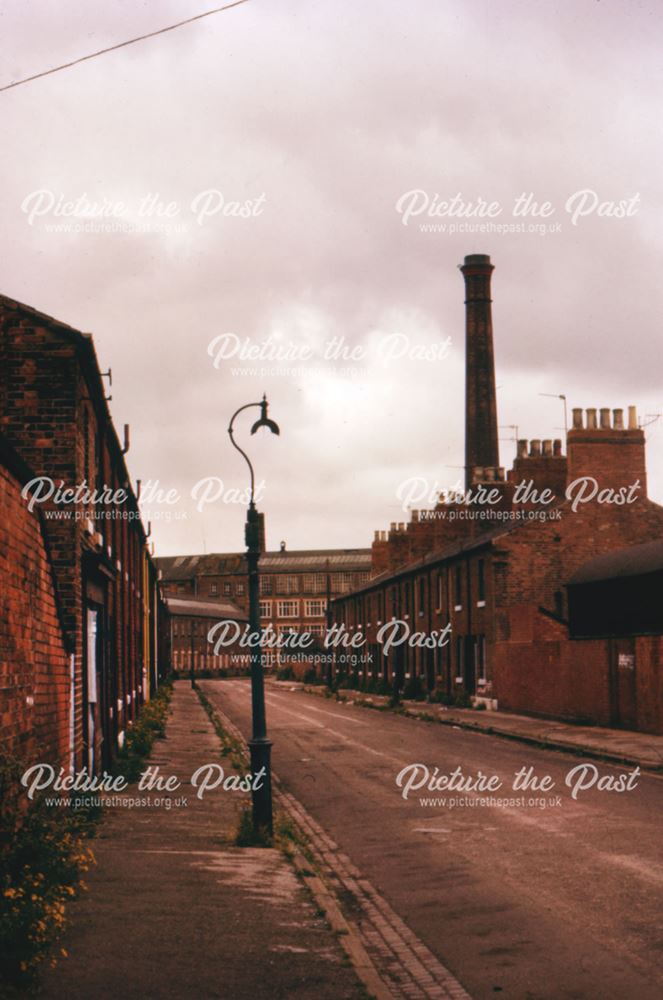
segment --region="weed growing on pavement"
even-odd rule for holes
[[[81,807],[48,805],[44,794],[26,807],[19,781],[25,764],[4,756],[0,761],[0,981],[7,991],[20,989],[33,982],[42,963],[47,959],[55,966],[58,957],[67,957],[63,948],[57,955],[50,951],[63,932],[66,922],[66,904],[85,886],[82,876],[95,863],[93,853],[87,842],[94,832],[102,808],[97,805]]]
[[[165,737],[166,723],[173,689],[171,680],[162,684],[151,700],[143,705],[138,718],[128,729],[123,747],[118,753],[112,767],[112,773],[123,776],[129,782],[137,781],[144,769],[145,761],[151,752],[155,739]]]
[[[221,744],[220,754],[228,759],[237,772],[243,775],[248,774],[246,751],[242,743],[226,731],[219,716],[210,701],[200,688],[196,685],[196,692],[201,703],[212,724]]]
[[[251,807],[247,806],[241,810],[237,833],[235,840],[236,845],[240,847],[259,847],[266,848],[274,846],[274,839],[265,828],[260,828],[256,829],[254,825]]]

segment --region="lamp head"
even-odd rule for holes
[[[251,435],[255,434],[260,427],[267,427],[273,434],[280,435],[280,430],[278,424],[272,420],[268,418],[267,414],[268,408],[268,403],[265,394],[260,404],[261,410],[261,416],[253,425],[251,429]]]

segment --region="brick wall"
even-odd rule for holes
[[[80,503],[56,506],[50,501],[40,504],[50,557],[62,610],[66,640],[75,657],[75,732],[76,766],[106,767],[149,692],[149,681],[157,676],[155,663],[148,658],[157,656],[158,644],[149,640],[155,616],[155,572],[145,574],[145,561],[150,558],[122,451],[108,408],[105,388],[91,338],[37,311],[0,295],[0,430],[37,476],[43,476],[72,489],[85,483],[90,490],[126,491],[126,500],[122,504]],[[91,647],[96,658],[98,699],[92,703],[87,659]],[[93,648],[88,641],[88,623],[95,613],[99,640]],[[48,519],[48,513],[70,513],[70,518]]]
[[[0,508],[3,512],[0,528],[0,749],[27,762],[45,761],[55,765],[66,765],[69,745],[69,659],[65,646],[52,572],[38,514],[30,512],[21,495],[22,480],[8,466],[7,459],[0,452]]]
[[[594,723],[609,726],[611,722],[607,648],[605,639],[571,643],[562,637],[558,640],[516,641],[498,644],[494,650],[494,685],[501,709]]]

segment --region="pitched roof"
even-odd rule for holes
[[[369,571],[371,564],[371,549],[335,549],[285,550],[267,551],[260,558],[259,567],[262,572],[276,573],[303,570],[324,572],[328,566],[331,571]],[[247,572],[245,553],[211,553],[207,554],[160,557],[156,561],[165,581],[185,580],[197,576],[211,576],[229,574],[243,574]]]
[[[226,600],[217,601],[210,599],[203,600],[167,597],[165,600],[168,611],[171,615],[178,616],[198,617],[247,621],[248,615],[231,602]]]
[[[569,586],[626,577],[638,576],[663,571],[663,540],[657,540],[622,548],[593,558],[579,567],[569,580]]]

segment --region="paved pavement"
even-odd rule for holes
[[[662,995],[660,902],[663,883],[663,844],[660,837],[663,779],[655,774],[631,775],[634,770],[450,726],[424,724],[413,719],[318,698],[289,685],[267,687],[268,728],[274,743],[274,766],[286,790],[317,826],[317,837],[326,852],[347,858],[359,883],[365,880],[427,950],[478,1000],[499,995],[517,1000],[659,1000]],[[463,778],[496,775],[503,787],[492,795],[476,790],[446,792],[413,791],[405,800],[394,779],[402,769],[416,762],[445,775],[460,767]],[[247,733],[250,723],[248,683],[241,680],[200,682],[207,695]],[[539,780],[548,775],[554,790],[510,791],[515,772],[532,767]],[[583,780],[595,778],[614,790],[592,788],[572,794],[566,775],[583,766]],[[361,912],[362,900],[349,885],[345,903]],[[631,791],[617,792],[620,776],[631,777]]]
[[[423,702],[405,701],[405,713],[433,718],[443,724],[452,725],[513,739],[532,744],[615,762],[639,765],[644,768],[663,771],[663,736],[595,726],[581,726],[556,720],[538,718],[514,713],[451,708]],[[383,707],[389,701],[386,697],[362,694],[349,690],[340,692],[346,701]],[[325,687],[301,685],[307,693],[325,696]],[[272,686],[290,690],[298,685],[288,682],[272,682]]]
[[[61,942],[70,955],[45,975],[41,996],[49,1000],[187,1000],[191,998],[329,1000],[359,1000],[366,995],[336,938],[287,859],[278,849],[233,848],[241,794],[212,790],[200,802],[187,780],[202,763],[222,762],[229,771],[227,760],[219,756],[219,741],[197,697],[184,682],[177,685],[166,739],[157,743],[149,764],[158,764],[163,775],[174,774],[183,780],[183,787],[170,793],[172,807],[111,808],[93,845],[98,864],[88,875],[89,891],[70,906],[71,923]],[[122,796],[125,800],[137,795],[134,787]],[[166,794],[151,792],[152,798],[166,798]],[[175,805],[183,794],[188,805]]]

